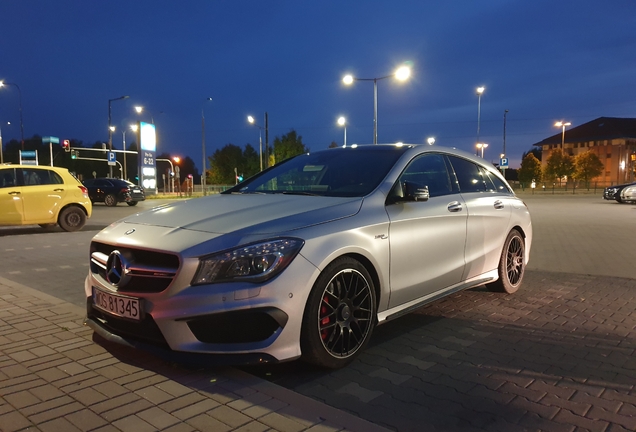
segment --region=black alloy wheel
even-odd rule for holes
[[[348,257],[344,257],[335,261],[326,268],[316,282],[309,297],[304,316],[301,340],[302,358],[309,363],[328,368],[340,368],[351,362],[368,342],[375,325],[376,315],[376,296],[372,278],[364,266],[356,260]]]
[[[499,276],[498,280],[488,285],[490,291],[503,292],[511,294],[517,291],[521,285],[525,271],[524,256],[525,258],[525,243],[523,238],[518,230],[514,229],[507,236],[502,252],[498,269]]]

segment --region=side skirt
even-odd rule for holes
[[[378,314],[378,325],[402,316],[411,312],[425,305],[457,292],[495,281],[498,277],[498,272],[496,269],[469,280],[419,298],[412,301],[387,310]]]

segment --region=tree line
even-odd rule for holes
[[[261,152],[248,143],[243,147],[230,143],[215,151],[209,159],[211,168],[207,173],[207,184],[233,184],[237,182],[237,175],[243,178],[248,178],[258,173],[261,169],[261,157],[263,169],[289,158],[299,154],[311,151],[302,141],[302,136],[298,135],[293,128],[290,132],[274,139],[273,145],[264,147]]]
[[[557,182],[561,185],[562,179],[566,177],[581,181],[589,188],[592,179],[601,175],[604,170],[604,164],[596,154],[591,151],[587,151],[574,156],[568,154],[559,149],[554,149],[546,161],[545,169],[541,169],[541,162],[534,152],[529,152],[525,154],[522,160],[521,166],[517,171],[519,181],[523,187],[530,185],[533,181],[538,182],[542,181]]]

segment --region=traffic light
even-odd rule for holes
[[[237,180],[238,182],[242,182],[243,180],[243,175],[241,174],[239,175],[237,175]]]
[[[62,143],[62,148],[63,148],[65,152],[70,152],[71,148],[70,147],[70,140],[63,140]]]
[[[71,150],[71,157],[72,159],[76,159],[77,157],[78,151],[76,150]]]

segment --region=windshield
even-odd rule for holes
[[[299,155],[283,162],[261,173],[230,189],[223,193],[272,193],[329,196],[334,197],[362,197],[373,191],[381,182],[394,164],[407,148],[394,146],[371,146],[352,148],[339,148]]]

